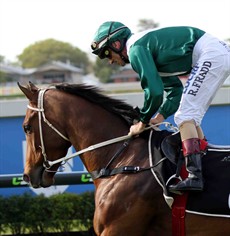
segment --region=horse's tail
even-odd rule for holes
[[[88,232],[89,234],[87,235],[92,236],[97,236],[94,230],[93,226],[89,228]]]

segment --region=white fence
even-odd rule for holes
[[[121,84],[105,84],[99,87],[105,91],[111,91],[111,92],[120,90],[127,91],[136,91],[140,90],[140,92],[120,93],[116,94],[112,93],[108,95],[125,101],[133,106],[135,106],[142,107],[144,99],[144,94],[141,89],[140,84],[141,83],[123,83]],[[28,100],[25,98],[19,98],[21,99],[7,100],[0,100],[0,117],[7,117],[24,116],[27,108]],[[228,86],[223,86],[217,93],[213,101],[212,100],[212,105],[223,105],[230,104],[230,87]]]

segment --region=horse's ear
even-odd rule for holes
[[[35,93],[40,89],[34,85],[30,80],[29,83],[29,87],[31,91],[31,92]]]
[[[17,85],[18,83],[18,86],[20,89],[25,95],[29,100],[32,100],[33,95],[38,92],[39,88],[38,88],[31,82],[29,82],[29,83],[26,87],[21,85],[18,81]]]

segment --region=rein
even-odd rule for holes
[[[47,161],[47,164],[49,164],[49,168],[55,164],[65,161],[66,161],[86,152],[94,150],[108,145],[123,141],[133,138],[132,137],[131,135],[124,135],[126,136],[122,136],[112,139],[98,143],[99,144],[92,145],[86,148],[74,153],[71,155],[58,159],[54,161]],[[164,125],[169,128],[172,129],[176,130],[176,127],[172,126],[172,124],[168,122],[164,122],[156,124],[145,128],[144,131],[151,129],[158,128],[158,126],[163,124]]]
[[[42,120],[61,137],[67,141],[70,142],[70,140],[59,131],[46,119],[44,107],[44,95],[47,90],[48,89],[42,89],[40,90],[39,91],[37,108],[27,105],[28,108],[34,111],[38,111],[39,125],[39,130],[41,145],[42,153],[44,160],[43,166],[45,167],[46,171],[50,171],[48,170],[54,165],[58,163],[65,162],[81,154],[112,144],[127,140],[129,140],[133,137],[130,135],[121,136],[116,138],[101,142],[76,152],[71,155],[52,161],[49,161],[46,153],[44,144],[42,126]],[[151,129],[159,129],[158,126],[163,125],[167,128],[174,131],[174,132],[178,131],[176,127],[174,127],[171,123],[167,122],[163,122],[153,125],[151,125],[145,128],[144,131]]]

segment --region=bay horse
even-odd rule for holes
[[[60,159],[66,155],[68,148],[72,145],[77,151],[101,142],[124,136],[128,133],[133,120],[138,119],[138,112],[125,102],[105,95],[95,87],[82,85],[59,84],[44,89],[40,89],[30,82],[27,86],[17,85],[29,100],[29,104],[23,124],[27,143],[26,160],[23,177],[33,188],[48,187],[54,184],[54,176],[61,163],[59,162],[51,166],[47,163]],[[94,178],[95,194],[95,210],[93,222],[94,235],[99,236],[167,236],[172,235],[171,218],[171,210],[164,198],[162,188],[151,171],[149,159],[149,143],[145,134],[120,142],[116,142],[97,149],[85,152],[79,155],[88,172],[97,175],[101,174],[102,178]],[[185,221],[186,235],[193,236],[208,236],[230,235],[230,222],[229,218],[212,217],[187,213]],[[125,166],[140,166],[144,171],[131,170],[131,175],[127,172],[103,176],[102,170],[106,171],[106,165],[111,170],[117,170]],[[159,139],[155,138],[156,142],[162,139],[158,134]],[[185,234],[176,234],[181,236]]]

